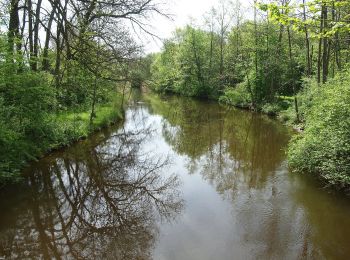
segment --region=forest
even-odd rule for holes
[[[149,84],[153,90],[163,93],[173,93],[200,98],[217,100],[221,103],[265,113],[277,117],[300,132],[291,141],[288,148],[288,162],[293,172],[310,173],[339,189],[348,188],[350,183],[350,68],[350,1],[327,0],[301,1],[282,0],[280,1],[256,1],[249,12],[240,6],[240,2],[222,1],[202,16],[201,21],[194,21],[186,26],[176,30],[171,38],[167,39],[161,52],[152,55],[153,61],[151,68],[152,79]]]

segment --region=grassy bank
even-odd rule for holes
[[[87,137],[90,133],[100,129],[101,128],[109,125],[117,120],[123,117],[121,106],[121,102],[119,98],[115,98],[115,100],[109,103],[97,106],[96,109],[92,124],[91,125],[90,118],[90,111],[85,110],[81,111],[68,111],[59,113],[56,118],[57,124],[64,127],[64,132],[68,134],[68,139],[75,140],[83,137]]]
[[[121,103],[121,97],[116,94],[112,94],[113,97],[107,102],[96,105],[95,115],[91,124],[90,119],[90,109],[81,107],[74,110],[60,111],[54,114],[50,114],[46,115],[44,121],[34,129],[38,138],[27,138],[27,136],[4,131],[1,137],[7,141],[3,147],[0,160],[0,186],[10,183],[16,182],[20,180],[20,172],[28,163],[41,157],[49,152],[62,147],[67,146],[80,139],[85,138],[90,134],[123,118],[123,113]]]

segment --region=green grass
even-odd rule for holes
[[[8,151],[2,155],[0,162],[0,186],[5,183],[18,182],[20,179],[20,172],[29,162],[41,157],[51,151],[62,147],[67,146],[80,139],[85,138],[90,134],[123,118],[123,110],[121,104],[121,98],[116,94],[109,103],[99,104],[96,107],[95,116],[91,125],[90,122],[90,108],[81,109],[74,111],[67,111],[56,113],[48,114],[42,122],[42,125],[35,125],[35,132],[38,133],[38,138],[27,138],[24,136],[20,136],[9,145],[5,147]]]
[[[86,137],[93,132],[111,124],[117,120],[123,118],[123,112],[121,106],[121,101],[120,97],[116,96],[111,102],[104,104],[97,105],[95,111],[95,116],[91,125],[90,120],[90,111],[85,110],[83,111],[68,111],[59,113],[56,117],[56,122],[63,130],[64,135],[62,140],[58,140],[58,143],[54,144],[53,143],[53,147],[67,144],[73,141],[81,138]]]

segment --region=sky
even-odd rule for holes
[[[167,19],[158,15],[154,17],[147,22],[150,24],[150,30],[159,37],[165,39],[171,37],[173,32],[176,28],[184,26],[190,22],[192,18],[196,21],[201,22],[202,16],[214,6],[218,6],[219,0],[168,0],[166,6],[162,6],[162,9],[167,13],[172,14],[172,20]],[[156,52],[160,50],[162,46],[162,40],[152,39],[148,38],[148,40],[144,39],[145,51],[147,53]],[[240,0],[242,7],[245,8],[251,5],[252,0]]]

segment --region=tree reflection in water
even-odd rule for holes
[[[0,247],[0,256],[5,255],[11,258],[37,258],[112,259],[150,259],[157,235],[157,220],[162,219],[170,219],[180,212],[183,203],[179,195],[179,180],[176,175],[168,176],[163,176],[159,173],[169,164],[169,159],[156,157],[149,152],[141,153],[142,147],[152,133],[148,127],[142,131],[134,132],[121,131],[97,145],[88,144],[88,149],[80,144],[56,158],[44,160],[31,168],[28,175],[28,181],[30,189],[30,209],[18,217],[16,226],[7,230],[4,241],[13,241]]]
[[[157,97],[150,98],[151,113],[160,114],[163,118],[162,132],[164,140],[179,154],[187,157],[187,169],[190,174],[199,173],[214,186],[219,193],[235,192],[240,189],[244,189],[245,191],[262,189],[269,185],[269,178],[274,177],[275,172],[283,163],[285,159],[285,154],[284,150],[290,138],[290,134],[284,126],[264,116],[244,111],[222,107],[215,103],[202,102],[192,99],[173,97],[164,97],[165,101]]]

